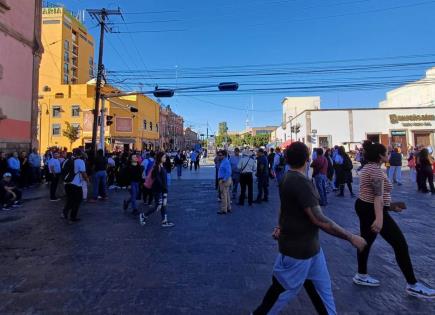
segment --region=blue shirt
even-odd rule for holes
[[[18,158],[14,157],[10,157],[8,160],[8,167],[13,170],[20,170],[20,160],[19,162]]]
[[[50,173],[53,173],[52,168],[53,168],[55,174],[57,174],[61,173],[61,165],[59,159],[51,158],[48,162],[48,166]]]
[[[218,172],[218,179],[222,179],[222,180],[226,181],[230,178],[232,173],[231,170],[231,166],[230,161],[226,158],[224,158],[220,164],[220,166]]]
[[[230,161],[232,172],[233,173],[240,173],[240,170],[238,168],[238,164],[240,160],[240,155],[238,156],[235,155],[230,157]]]
[[[81,173],[86,173],[86,167],[84,161],[81,159],[75,159],[74,162],[74,171],[75,175],[73,181],[70,183],[73,184],[73,185],[81,187],[82,185],[82,177]]]
[[[41,167],[41,159],[40,155],[39,155],[35,153],[31,153],[29,156],[29,162],[32,167]]]

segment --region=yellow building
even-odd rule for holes
[[[45,86],[56,86],[60,84],[83,84],[94,77],[94,39],[87,31],[86,27],[79,21],[66,9],[62,7],[51,7],[42,9],[42,27],[41,38],[44,48],[40,68],[39,91]]]
[[[40,142],[40,152],[44,152],[47,148],[52,146],[65,147],[69,149],[81,146],[87,147],[91,143],[93,119],[93,111],[95,99],[95,86],[87,84],[50,85],[48,90],[40,92],[39,106],[40,120],[39,136]],[[121,150],[125,148],[143,149],[145,147],[154,147],[158,145],[159,135],[159,104],[147,97],[142,95],[117,98],[113,98],[105,102],[105,116],[112,116],[113,124],[105,129],[105,147],[109,150]],[[79,139],[72,143],[63,134],[67,127],[67,123],[79,128]],[[107,85],[101,91],[107,94],[122,92],[115,88]],[[132,112],[131,108],[137,108],[138,112]]]

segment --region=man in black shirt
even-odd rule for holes
[[[311,181],[305,176],[306,164],[309,160],[309,151],[306,145],[300,142],[294,142],[286,151],[286,160],[292,170],[286,173],[280,185],[280,197],[281,203],[279,221],[279,227],[275,228],[273,236],[278,242],[280,252],[275,262],[273,273],[272,283],[261,304],[253,313],[254,315],[269,314],[278,314],[286,304],[298,294],[303,285],[319,314],[336,314],[330,279],[324,255],[319,242],[319,228],[330,234],[348,241],[360,251],[367,245],[364,239],[345,230],[323,214],[319,204],[319,196]]]
[[[95,202],[99,196],[104,200],[108,199],[107,198],[106,188],[107,180],[107,169],[108,161],[104,154],[103,150],[99,149],[97,152],[97,155],[94,162],[93,186],[93,199],[89,200],[92,202]]]

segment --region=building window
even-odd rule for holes
[[[68,74],[69,70],[69,64],[68,63],[64,63],[64,73],[67,74]]]
[[[71,127],[76,128],[78,130],[80,130],[80,124],[78,123],[71,123]]]
[[[70,52],[66,51],[64,53],[64,62],[68,63],[69,61],[69,53]]]
[[[55,136],[59,136],[61,132],[61,129],[60,124],[53,124],[52,127],[52,135]]]
[[[72,51],[74,55],[78,55],[78,47],[77,46],[73,46],[73,47]]]
[[[147,120],[143,120],[143,129],[146,130],[147,130]]]
[[[69,82],[69,78],[67,74],[64,74],[63,84],[64,82],[64,84],[68,84]]]
[[[69,51],[69,42],[70,41],[66,40],[64,42],[64,49],[67,51]]]
[[[156,130],[158,133],[159,129],[159,126],[156,122]]]
[[[60,117],[61,109],[61,107],[59,106],[53,106],[52,111],[52,117]]]
[[[80,115],[80,106],[78,105],[73,105],[72,108],[72,116],[75,117],[79,117]]]
[[[151,121],[150,123],[150,128],[151,132],[153,128],[153,125]]]
[[[73,31],[72,34],[72,40],[75,44],[77,41],[77,35],[75,31]]]

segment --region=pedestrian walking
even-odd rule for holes
[[[273,237],[278,240],[279,250],[273,269],[272,284],[268,290],[261,304],[252,314],[261,315],[267,314],[272,315],[279,314],[286,304],[297,296],[300,291],[304,286],[319,314],[337,314],[331,286],[331,282],[325,258],[319,242],[319,228],[333,236],[346,240],[359,250],[363,249],[366,244],[364,239],[347,231],[324,215],[319,205],[319,197],[312,183],[305,175],[307,161],[309,160],[309,151],[306,145],[300,142],[294,142],[286,149],[286,160],[290,165],[291,171],[287,172],[279,186],[280,196],[280,203],[279,226],[273,231]]]
[[[59,154],[58,152],[54,152],[52,157],[48,162],[48,166],[50,174],[51,179],[50,190],[50,201],[57,201],[61,200],[56,196],[57,187],[58,185],[61,172],[61,164],[59,160]]]
[[[383,145],[378,143],[372,144],[366,143],[364,149],[365,157],[368,163],[362,170],[360,176],[360,188],[359,197],[355,204],[355,209],[360,221],[360,234],[367,242],[367,247],[362,251],[357,254],[358,266],[358,273],[354,276],[353,281],[355,284],[374,287],[380,285],[380,281],[368,275],[367,268],[367,263],[371,247],[379,233],[393,248],[395,253],[396,260],[407,282],[406,292],[412,296],[430,298],[435,298],[435,290],[417,281],[415,277],[413,268],[408,249],[408,245],[404,236],[399,227],[390,215],[389,211],[401,212],[407,206],[402,202],[392,202],[391,194],[393,186],[381,168],[382,164],[388,161],[387,148]]]
[[[319,194],[320,198],[320,206],[325,206],[328,204],[327,197],[327,189],[326,191],[327,184],[328,160],[324,157],[323,148],[316,148],[316,157],[311,164],[311,166],[313,169],[313,174],[312,176],[315,182],[317,190]]]
[[[269,173],[267,157],[266,157],[264,149],[260,148],[257,152],[257,167],[256,174],[258,187],[258,192],[257,197],[254,203],[268,202],[268,198],[269,190],[268,188],[269,184]]]
[[[35,148],[34,148],[29,156],[29,163],[31,170],[31,183],[34,184],[40,184],[41,182],[41,157],[38,152],[39,151]]]
[[[173,227],[176,225],[168,220],[167,211],[168,190],[167,181],[167,176],[164,164],[167,158],[166,154],[163,152],[158,152],[156,156],[155,163],[151,171],[150,175],[152,184],[151,183],[152,190],[154,197],[155,206],[146,213],[141,213],[139,217],[140,223],[141,225],[145,225],[152,214],[160,210],[162,219],[161,226],[165,228],[169,227]]]
[[[141,164],[142,174],[142,182],[144,183],[146,178],[153,168],[153,167],[155,163],[155,152],[151,150],[147,157],[143,160]],[[151,188],[148,188],[143,185],[142,186],[143,203],[148,205],[152,205],[153,197],[153,193]]]
[[[240,170],[240,181],[241,191],[239,199],[238,205],[243,206],[246,196],[246,189],[248,189],[248,204],[251,206],[253,203],[253,175],[256,171],[257,168],[255,159],[252,156],[249,150],[245,149],[243,152],[242,157],[239,162],[238,167]]]
[[[352,162],[350,158],[345,151],[345,149],[343,146],[339,146],[334,162],[336,166],[335,170],[336,172],[337,182],[339,190],[339,194],[336,196],[343,197],[344,195],[344,190],[346,184],[352,197],[355,197],[352,186],[353,179],[352,172],[353,166]]]
[[[169,187],[171,184],[171,178],[172,164],[170,159],[168,155],[166,154],[165,153],[166,159],[165,157],[165,162],[163,163],[163,167],[164,167],[167,174],[167,186]]]
[[[183,165],[186,159],[186,157],[182,154],[181,150],[178,150],[176,155],[174,159],[174,163],[177,170],[177,178],[180,179],[182,175],[182,171]]]
[[[231,169],[232,185],[232,199],[235,199],[237,195],[237,192],[240,181],[240,170],[238,167],[239,162],[241,158],[240,153],[240,149],[236,147],[234,150],[234,154],[230,158]]]
[[[100,197],[103,201],[107,199],[107,187],[106,189],[107,181],[107,171],[108,163],[107,159],[104,155],[104,151],[100,148],[97,152],[97,155],[94,162],[93,185],[93,198],[89,201],[96,202]]]
[[[274,148],[270,148],[270,151],[267,157],[268,161],[269,170],[270,176],[271,179],[275,178],[274,169],[274,164],[275,152]]]
[[[435,194],[434,179],[434,174],[432,169],[434,161],[432,157],[429,155],[429,151],[427,148],[423,148],[418,155],[418,170],[419,190],[424,193],[429,193],[426,182],[428,182],[431,194]]]
[[[196,151],[192,150],[192,152],[190,154],[190,171],[192,171],[193,165],[196,172],[197,168],[197,159],[198,155]]]
[[[75,222],[79,221],[78,214],[79,208],[83,198],[83,193],[82,182],[86,181],[87,183],[89,180],[86,171],[85,163],[83,159],[84,155],[80,149],[75,149],[73,152],[73,158],[65,162],[64,167],[63,173],[65,174],[64,180],[65,184],[66,200],[62,215],[63,219],[70,219],[71,222]]]
[[[138,163],[138,158],[136,154],[132,154],[129,160],[129,164],[127,167],[126,172],[127,180],[130,186],[130,196],[128,199],[124,199],[123,206],[124,211],[127,211],[130,203],[132,207],[132,214],[135,215],[139,214],[137,203],[137,197],[140,193],[139,186],[142,181],[142,172],[141,167]]]
[[[400,186],[402,185],[401,178],[402,158],[403,158],[401,153],[399,152],[399,148],[395,147],[397,148],[394,148],[389,157],[389,162],[390,166],[389,170],[388,177],[391,183],[396,183]]]
[[[231,166],[230,162],[228,158],[228,154],[226,150],[222,150],[218,153],[218,157],[221,159],[220,168],[219,166],[218,176],[219,186],[221,194],[221,209],[216,213],[221,214],[226,214],[231,211],[231,201],[229,189],[230,189],[232,183],[231,172]]]
[[[279,147],[277,147],[275,152],[273,166],[273,170],[278,184],[279,184],[284,174],[285,168],[286,165],[284,156]]]

